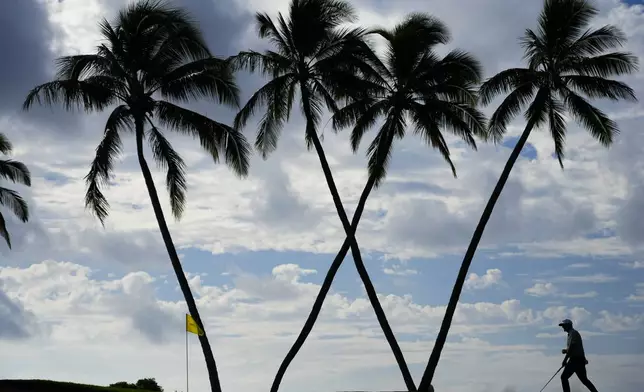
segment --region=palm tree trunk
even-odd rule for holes
[[[204,333],[199,339],[204,354],[212,392],[221,392],[221,388],[214,356],[206,334],[205,328],[201,319],[193,296],[169,231],[161,206],[152,175],[143,153],[143,119],[136,119],[136,135],[137,153],[139,162],[157,221],[164,242],[173,268],[188,307],[189,313]]]
[[[473,235],[470,243],[468,247],[458,274],[436,341],[420,383],[418,390],[424,392],[429,390],[433,377],[439,361],[442,350],[446,342],[451,323],[472,261],[479,243],[495,206],[508,179],[512,169],[519,156],[520,153],[527,141],[533,127],[533,123],[528,123],[523,133],[514,148],[492,193]]]
[[[334,278],[342,263],[350,247],[350,241],[348,236],[333,261],[327,273],[311,310],[299,335],[282,362],[275,377],[271,388],[271,392],[277,392],[280,384],[288,367],[304,344],[311,331],[318,317],[324,302],[333,282]],[[370,179],[362,193],[351,223],[351,232],[355,234],[356,230],[369,194],[373,187],[374,181]]]
[[[277,392],[280,383],[286,368],[301,346],[312,328],[320,308],[332,282],[333,278],[347,251],[345,246],[348,241],[351,249],[355,264],[379,323],[396,359],[408,390],[415,391],[416,387],[403,355],[380,303],[375,289],[362,260],[355,236],[355,229],[349,221],[343,206],[322,146],[313,125],[309,91],[305,86],[301,84],[301,91],[303,107],[307,123],[306,128],[307,134],[311,139],[318,155],[335,206],[346,234],[347,239],[325,279],[328,284],[323,294],[324,286],[322,287],[312,311],[308,318],[304,328],[309,327],[308,331],[303,330],[280,367],[281,372],[277,374],[270,392]],[[363,192],[364,197],[360,197],[363,202],[362,210],[373,185],[367,187],[369,192]],[[359,218],[358,212],[363,211],[357,210],[354,217],[356,228]],[[319,306],[317,313],[313,314],[316,310],[316,305],[319,301]]]

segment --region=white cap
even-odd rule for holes
[[[571,320],[569,319],[565,319],[563,320],[557,325],[561,326],[568,325],[572,326],[573,324]]]

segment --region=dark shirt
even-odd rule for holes
[[[582,338],[579,332],[575,329],[571,329],[568,333],[567,344],[567,348],[569,355],[570,359],[585,359],[585,355]]]

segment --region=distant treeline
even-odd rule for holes
[[[114,388],[119,388],[134,389],[150,391],[163,392],[163,388],[156,382],[155,378],[145,378],[137,380],[136,383],[130,383],[122,381],[108,385]]]

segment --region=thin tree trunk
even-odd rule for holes
[[[334,278],[342,263],[350,247],[350,239],[347,237],[333,261],[327,273],[311,310],[299,335],[282,362],[275,377],[271,388],[271,392],[277,392],[280,384],[288,367],[304,344],[311,331],[318,317],[324,302],[333,282]],[[357,227],[369,194],[373,186],[374,181],[370,179],[362,193],[351,223],[351,232],[355,234]]]
[[[520,153],[527,141],[533,127],[533,123],[528,123],[524,131],[513,150],[494,189],[471,239],[458,274],[436,341],[420,383],[419,387],[419,391],[424,392],[428,390],[431,383],[440,358],[441,353],[446,341],[453,317],[457,307],[461,292],[478,245],[495,206],[508,179],[512,169],[519,156]]]
[[[163,213],[158,195],[153,180],[152,175],[143,153],[143,121],[139,119],[136,124],[136,135],[137,153],[139,162],[157,221],[164,242],[173,268],[188,307],[189,313],[204,333],[199,339],[204,355],[209,377],[212,392],[221,392],[221,388],[214,356],[211,347],[209,343],[204,325],[201,319],[193,296],[174,245]]]
[[[355,236],[355,229],[349,221],[343,206],[323,149],[313,125],[309,97],[309,91],[301,85],[301,96],[307,124],[306,131],[312,141],[318,155],[333,200],[347,237],[345,244],[349,243],[358,273],[365,286],[366,291],[379,323],[396,359],[408,390],[415,391],[416,387],[401,350],[387,320],[386,315],[378,299],[377,294],[362,260]],[[323,286],[312,311],[300,335],[282,363],[271,388],[271,392],[277,392],[279,385],[287,367],[303,344],[317,317],[313,312],[321,308],[324,297],[328,291],[334,276],[347,251],[344,244],[340,254],[344,250],[344,255],[338,255],[324,281],[329,284],[322,297]],[[364,204],[371,189],[367,193],[363,192]],[[359,217],[357,209],[354,219],[358,218],[355,223],[356,228]],[[305,332],[308,324],[309,329]],[[316,306],[319,300],[319,307]],[[373,187],[372,183],[369,188]]]

